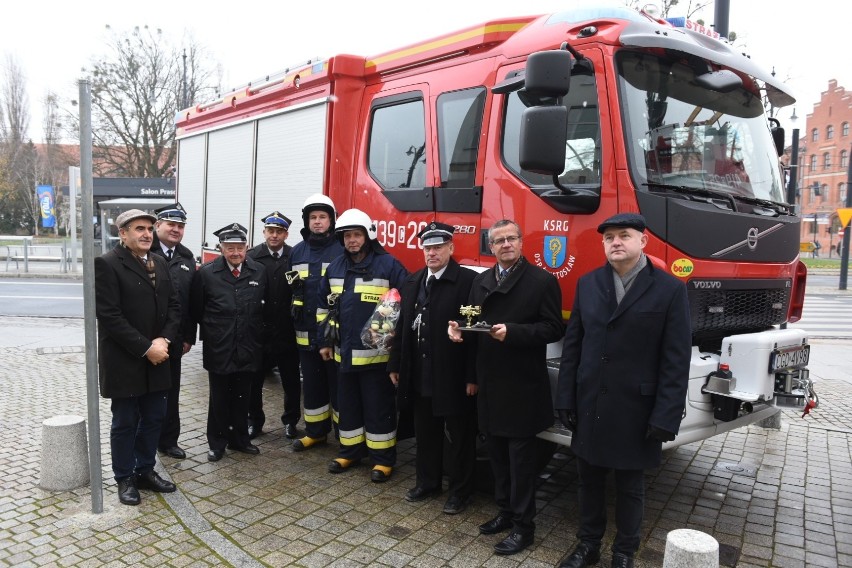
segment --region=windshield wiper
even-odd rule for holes
[[[725,192],[680,185],[675,185],[649,181],[643,184],[651,188],[657,188],[663,190],[668,190],[690,196],[699,196],[708,198],[708,201],[715,199],[723,200],[730,205],[730,209],[735,212],[737,211],[736,203],[732,195]]]
[[[734,198],[745,202],[751,204],[766,208],[771,210],[777,214],[791,215],[792,213],[793,206],[789,204],[762,199],[754,197],[735,195]]]

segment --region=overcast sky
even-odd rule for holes
[[[48,90],[56,93],[65,104],[78,96],[77,80],[85,76],[81,70],[94,56],[106,53],[106,25],[123,32],[137,25],[159,28],[177,45],[186,31],[208,49],[214,60],[222,64],[225,86],[236,86],[315,56],[325,58],[341,53],[369,56],[495,18],[555,12],[576,4],[578,0],[431,0],[427,2],[372,0],[357,2],[288,2],[260,0],[226,3],[178,0],[147,0],[135,3],[95,0],[72,2],[19,0],[4,3],[0,25],[0,64],[5,65],[7,55],[13,55],[29,82],[30,135],[36,143],[43,138],[42,117],[43,100]],[[849,19],[837,9],[842,4],[827,0],[758,2],[754,0],[730,0],[730,29],[738,33],[737,45],[768,69],[775,68],[777,76],[795,88],[800,128],[804,129],[804,119],[832,78],[852,92],[852,68],[850,64]],[[712,7],[701,15],[708,24],[713,20]],[[792,109],[783,109],[778,116],[786,122]],[[675,9],[671,15],[684,15]],[[690,0],[680,0],[685,7]]]

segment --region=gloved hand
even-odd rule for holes
[[[646,438],[653,438],[661,442],[666,442],[674,440],[676,436],[676,434],[670,432],[652,425],[649,425],[647,431]]]
[[[557,411],[560,422],[566,427],[569,431],[574,432],[576,428],[577,424],[577,416],[576,411],[572,410],[559,409]]]

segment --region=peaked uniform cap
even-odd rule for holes
[[[119,214],[115,220],[115,224],[119,229],[125,227],[130,222],[136,219],[143,218],[150,220],[153,224],[158,219],[153,215],[139,209],[130,209]]]
[[[178,223],[187,223],[187,214],[185,210],[178,201],[174,204],[165,206],[155,210],[158,220],[175,222]]]
[[[432,222],[425,227],[418,235],[421,241],[421,246],[430,246],[439,245],[452,240],[455,228],[453,226],[438,222]]]
[[[240,242],[244,243],[247,242],[247,229],[239,223],[233,223],[222,228],[214,232],[213,234],[218,237],[220,243],[236,242]]]
[[[292,222],[290,219],[278,211],[274,211],[260,220],[264,223],[264,227],[274,227],[281,228],[288,230]]]
[[[632,228],[640,232],[644,232],[646,228],[646,223],[644,218],[642,215],[635,213],[621,213],[610,217],[604,221],[598,226],[597,231],[602,234],[604,233],[607,228],[615,227],[618,228]]]

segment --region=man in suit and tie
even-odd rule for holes
[[[581,568],[598,563],[606,524],[606,476],[614,470],[616,493],[616,530],[611,567],[632,568],[634,553],[639,549],[644,503],[644,470],[660,466],[662,443],[676,438],[686,400],[691,354],[691,328],[686,288],[681,280],[653,266],[643,252],[648,240],[645,219],[636,213],[621,213],[607,219],[598,226],[608,263],[579,279],[563,345],[555,408],[566,427],[573,432],[571,448],[576,457],[579,477],[578,495],[580,518],[576,548],[560,566],[564,568]]]
[[[159,451],[173,458],[184,459],[186,455],[183,449],[178,446],[180,432],[179,399],[181,382],[182,356],[190,350],[192,344],[184,339],[184,333],[190,324],[189,315],[189,298],[192,279],[196,269],[195,258],[191,251],[182,244],[187,218],[186,212],[179,202],[155,210],[157,219],[151,252],[164,257],[167,261],[172,282],[176,289],[181,307],[181,323],[176,340],[169,345],[169,365],[171,372],[171,386],[168,393],[167,409],[158,444]]]
[[[478,392],[478,419],[480,432],[486,435],[488,452],[495,481],[495,501],[499,510],[495,517],[479,526],[479,533],[489,535],[510,531],[508,535],[494,546],[495,553],[503,555],[516,554],[534,543],[535,487],[538,474],[537,433],[551,426],[553,421],[552,397],[546,362],[547,345],[560,339],[563,332],[560,286],[553,275],[529,262],[522,254],[523,237],[520,226],[515,221],[504,219],[494,223],[488,234],[491,250],[497,261],[494,267],[478,274],[472,285],[468,304],[481,307],[481,321],[491,325],[481,332],[460,331],[457,322],[451,320],[448,332],[454,342],[469,341],[475,345]]]
[[[167,264],[162,258],[151,253],[156,217],[138,209],[122,212],[116,219],[120,241],[115,248],[94,260],[98,333],[99,376],[101,396],[111,400],[110,443],[113,473],[118,486],[118,494],[121,504],[136,505],[140,503],[139,488],[162,492],[174,492],[175,484],[161,478],[154,469],[158,439],[166,412],[168,390],[170,385],[169,345],[177,340],[180,320],[180,308],[176,290],[172,284]]]

